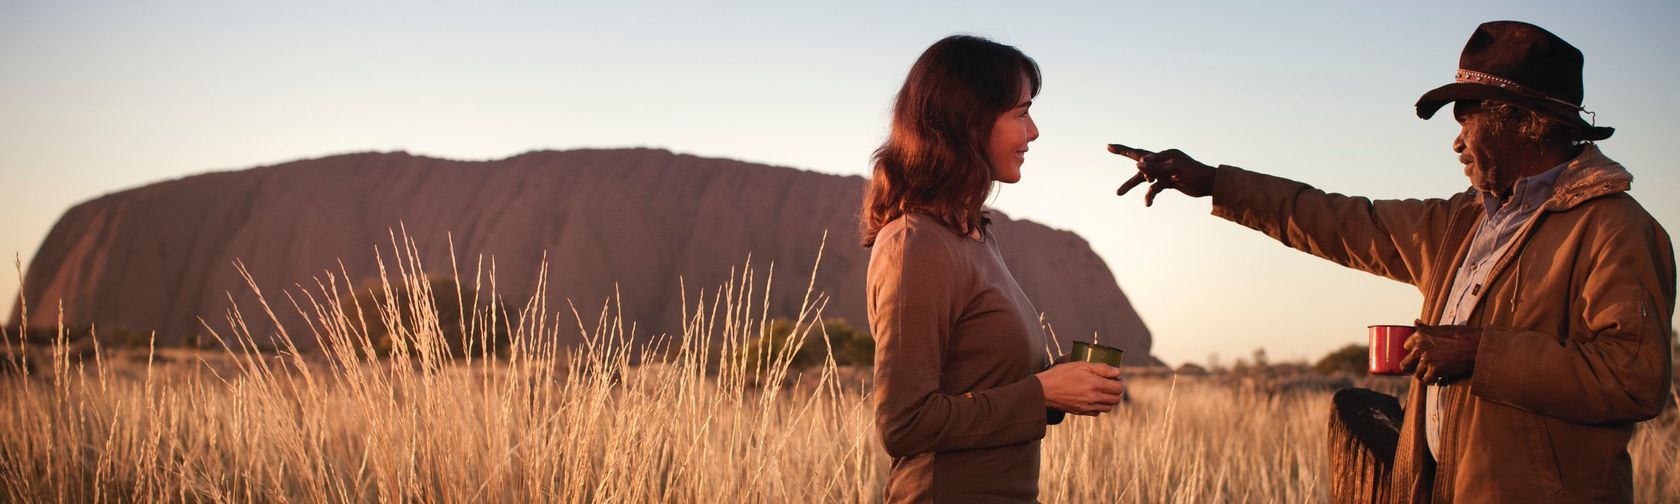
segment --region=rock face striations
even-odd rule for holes
[[[572,299],[587,318],[611,295],[620,294],[626,322],[637,322],[642,332],[676,332],[682,311],[678,278],[684,278],[692,301],[700,289],[715,290],[750,254],[756,271],[767,272],[774,262],[775,283],[768,307],[772,316],[796,314],[826,229],[829,237],[814,284],[832,297],[824,313],[866,328],[864,280],[869,250],[858,246],[856,218],[864,179],[644,149],[534,152],[489,162],[443,160],[398,153],[349,154],[235,171],[203,174],[111,194],[77,205],[60,218],[30,263],[23,292],[34,306],[34,326],[56,317],[55,303],[62,298],[65,323],[158,332],[159,343],[177,343],[205,332],[200,317],[219,329],[225,326],[230,294],[258,336],[273,330],[232,262],[241,260],[297,340],[313,340],[281,290],[315,286],[314,278],[343,269],[357,285],[377,279],[376,246],[389,258],[393,228],[412,237],[428,274],[451,274],[449,232],[463,279],[468,284],[481,256],[486,270],[494,257],[498,292],[516,306],[532,294],[547,251],[549,311],[568,311],[564,302]],[[1117,343],[1136,355],[1148,355],[1151,337],[1103,261],[1076,234],[994,214],[995,232],[1013,273],[1063,340],[1100,333],[1104,342]]]

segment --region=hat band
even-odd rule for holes
[[[1552,101],[1578,111],[1593,114],[1580,105],[1556,98],[1528,88],[1514,81],[1494,75],[1467,69],[1460,69],[1456,71],[1455,82],[1488,85],[1503,88],[1522,95]]]

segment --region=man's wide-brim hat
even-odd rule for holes
[[[1506,102],[1550,116],[1581,130],[1585,140],[1602,140],[1612,135],[1614,128],[1597,126],[1582,118],[1583,87],[1582,82],[1583,55],[1579,50],[1557,36],[1537,26],[1516,21],[1495,21],[1481,24],[1472,35],[1462,51],[1455,81],[1425,93],[1416,104],[1418,116],[1427,120],[1446,103],[1464,100],[1494,100]]]

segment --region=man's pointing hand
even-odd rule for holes
[[[1144,182],[1150,182],[1150,186],[1145,195],[1146,206],[1151,206],[1156,195],[1168,188],[1175,189],[1193,198],[1211,195],[1216,169],[1195,160],[1177,149],[1171,149],[1157,153],[1116,144],[1108,144],[1108,150],[1112,153],[1127,157],[1137,162],[1138,173],[1123,183],[1117,191],[1117,195],[1123,195]]]

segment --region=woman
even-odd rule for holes
[[[994,182],[1018,182],[1025,153],[1038,132],[1028,110],[1041,85],[1037,64],[1014,47],[960,34],[936,42],[918,58],[897,96],[889,139],[875,152],[873,174],[865,194],[861,219],[864,246],[873,247],[868,274],[869,319],[876,346],[874,391],[877,429],[893,462],[886,491],[886,501],[1033,501],[1038,489],[1039,443],[1052,416],[1058,422],[1063,411],[1091,415],[1110,410],[1124,390],[1116,368],[1088,363],[1061,364],[1046,370],[1045,339],[1036,311],[1003,263],[982,207]]]

